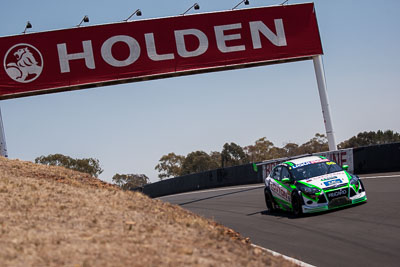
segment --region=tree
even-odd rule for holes
[[[269,152],[269,156],[268,159],[275,159],[279,158],[286,157],[286,150],[283,148],[276,147],[272,147]]]
[[[354,148],[363,146],[374,145],[384,144],[389,143],[400,142],[400,134],[391,130],[387,130],[384,132],[380,130],[376,131],[378,132],[369,131],[371,132],[361,132],[347,140],[339,144],[339,147],[343,149],[344,148]]]
[[[184,175],[201,172],[213,169],[217,169],[219,166],[217,162],[215,162],[213,158],[205,152],[203,151],[196,151],[188,154],[183,162],[182,167],[182,175]]]
[[[92,158],[74,159],[68,156],[60,154],[51,154],[47,156],[40,156],[35,159],[35,163],[38,163],[46,165],[57,166],[61,166],[70,169],[90,174],[91,176],[98,177],[103,171],[100,166],[99,160]]]
[[[271,159],[271,149],[275,148],[274,147],[274,144],[265,137],[262,137],[256,141],[254,145],[250,145],[245,147],[244,150],[246,153],[248,157],[251,162],[260,162],[266,160]]]
[[[215,165],[218,167],[216,168],[221,168],[222,164],[222,157],[220,152],[216,151],[211,151],[213,152],[209,152],[211,153],[209,154],[213,162],[215,162]]]
[[[232,142],[229,144],[230,143],[225,143],[223,147],[223,149],[221,153],[222,159],[222,167],[226,167],[239,165],[244,164],[249,162],[247,156],[242,147]]]
[[[134,188],[143,186],[149,183],[149,179],[146,175],[142,174],[120,174],[116,173],[112,178],[113,183],[114,182],[120,187],[125,190],[133,189]]]
[[[300,154],[305,154],[321,152],[330,150],[329,149],[328,142],[326,136],[323,134],[316,133],[314,137],[307,142],[303,144],[299,147],[297,152],[300,156]]]
[[[290,157],[295,156],[300,154],[299,149],[299,145],[295,143],[286,143],[284,147],[283,148],[285,151],[285,155],[286,157]]]
[[[185,159],[185,157],[180,155],[176,155],[175,153],[170,153],[167,155],[165,155],[160,158],[159,162],[160,163],[155,166],[155,169],[159,171],[160,173],[158,176],[161,180],[165,178],[180,176],[182,171],[182,164]]]

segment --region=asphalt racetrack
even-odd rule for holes
[[[162,197],[161,200],[176,204],[191,211],[212,219],[234,230],[251,239],[252,243],[258,245],[316,266],[400,266],[400,173],[383,173],[379,174],[360,175],[366,188],[368,203],[328,212],[296,218],[289,213],[281,212],[270,213],[266,210],[262,184],[215,189]]]

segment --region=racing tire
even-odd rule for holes
[[[273,202],[273,198],[269,190],[265,189],[264,191],[265,201],[268,211],[273,212],[275,211],[275,208]]]
[[[295,217],[299,217],[303,215],[302,208],[302,202],[300,197],[298,193],[294,192],[292,195],[292,200],[291,202],[292,206],[292,210]]]

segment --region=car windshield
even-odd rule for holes
[[[342,171],[342,167],[341,169],[336,163],[332,162],[321,162],[319,163],[311,164],[299,167],[295,167],[291,168],[290,172],[294,180],[299,180],[306,179],[323,175],[336,172]]]

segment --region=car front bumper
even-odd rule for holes
[[[332,200],[326,203],[318,204],[319,203],[314,203],[310,205],[306,204],[303,205],[302,208],[303,213],[310,213],[326,211],[339,208],[348,206],[353,205],[367,201],[367,197],[365,191],[352,197],[348,197],[346,196]]]

